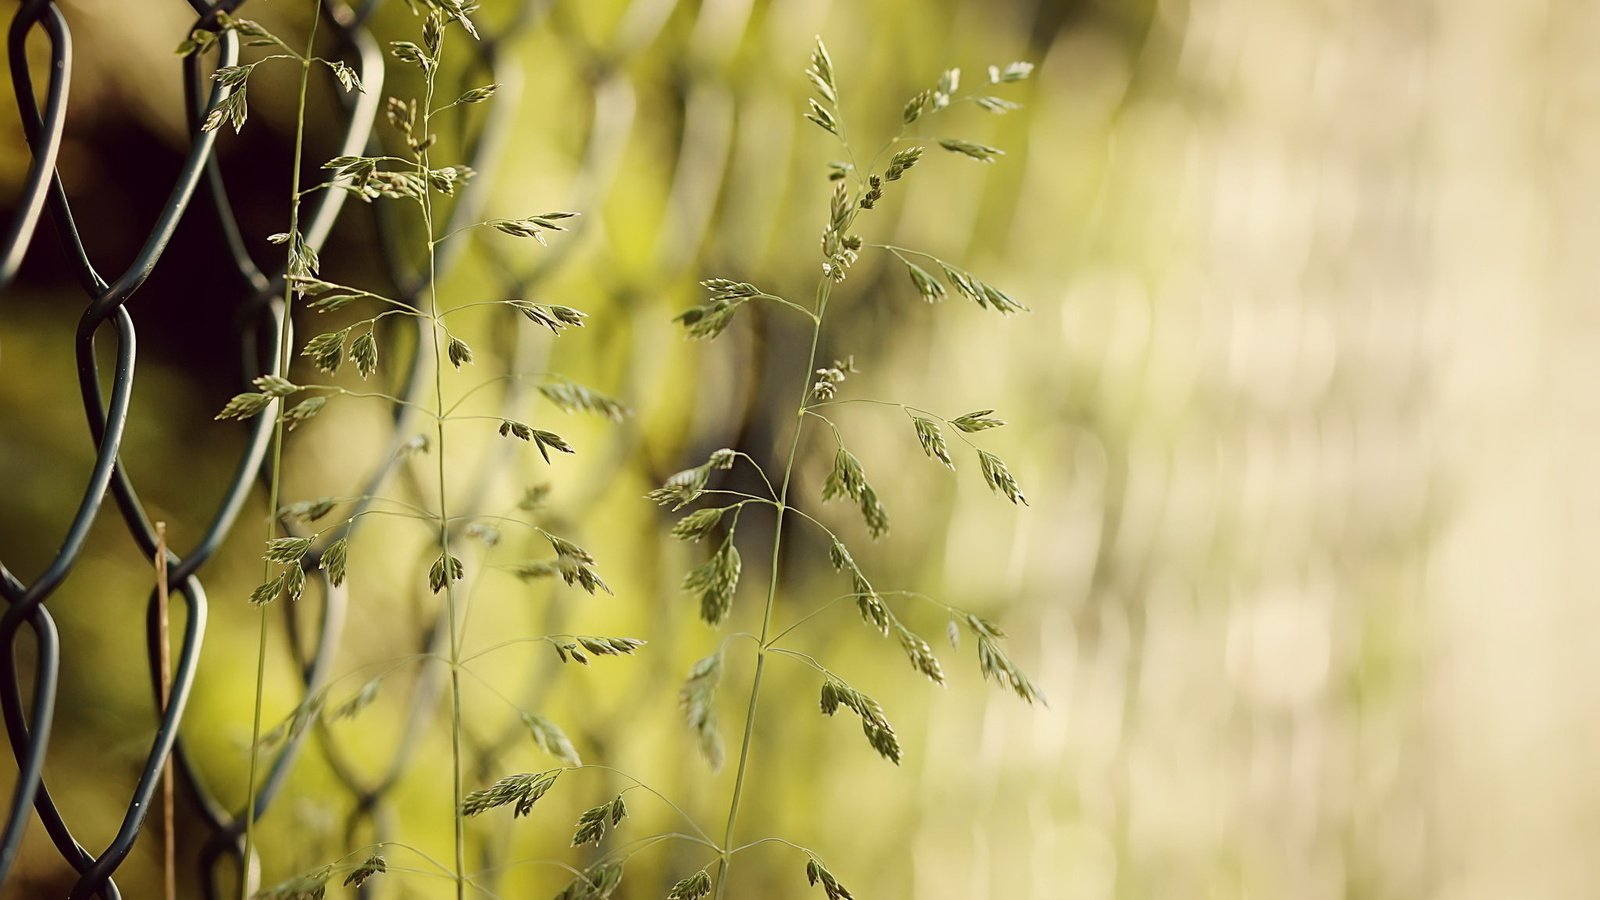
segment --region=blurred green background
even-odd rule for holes
[[[839,293],[822,357],[856,356],[846,395],[891,398],[949,414],[993,406],[1012,424],[983,436],[1015,471],[1033,505],[1017,511],[985,490],[970,459],[954,477],[924,460],[898,413],[855,406],[836,417],[895,518],[891,539],[873,546],[846,513],[829,507],[879,588],[923,591],[1002,622],[1051,706],[1031,709],[981,683],[969,644],[944,656],[950,687],[931,688],[844,606],[796,641],[884,703],[908,750],[898,771],[870,752],[851,725],[816,715],[814,672],[781,665],[770,670],[741,835],[780,835],[816,849],[860,898],[1452,898],[1592,896],[1600,721],[1592,701],[1594,480],[1592,254],[1600,9],[1575,3],[916,0],[599,0],[555,4],[510,48],[525,68],[503,157],[492,168],[491,217],[573,207],[587,216],[558,251],[478,240],[444,282],[451,303],[490,298],[558,252],[532,298],[589,310],[592,327],[556,341],[513,339],[488,315],[462,327],[489,372],[507,354],[622,396],[637,413],[620,427],[532,411],[580,448],[551,466],[473,437],[453,446],[453,479],[495,471],[485,508],[510,509],[530,482],[552,485],[547,523],[595,551],[615,599],[489,574],[474,584],[468,653],[512,636],[567,630],[650,638],[639,657],[564,668],[539,644],[486,657],[466,685],[471,787],[552,764],[522,735],[491,756],[479,751],[521,727],[498,692],[561,723],[585,757],[642,778],[719,831],[732,772],[707,773],[677,712],[677,684],[718,642],[676,583],[705,549],[673,542],[644,491],[724,445],[770,460],[785,433],[805,336],[779,312],[749,317],[713,345],[686,343],[670,321],[713,275],[809,297],[835,144],[801,118],[812,35],[832,49],[852,137],[868,147],[894,133],[902,103],[948,67],[1037,62],[1009,117],[962,112],[939,130],[1007,149],[994,167],[939,153],[874,214],[869,238],[925,249],[967,266],[1034,309],[1007,321],[955,299],[930,309],[888,260],[868,255]],[[183,548],[231,472],[241,432],[209,418],[238,387],[235,307],[241,295],[208,218],[192,214],[151,282],[131,303],[142,347],[125,457],[146,502]],[[175,46],[192,20],[182,3],[156,4],[131,21],[121,3],[63,1],[79,50],[62,170],[103,268],[130,257],[187,147]],[[63,630],[63,694],[46,777],[82,841],[95,849],[113,834],[152,728],[140,632],[151,573],[108,509],[74,575],[49,603]],[[81,301],[47,232],[0,312],[0,545],[8,567],[31,579],[53,548],[92,457],[78,405],[70,339]],[[259,495],[205,575],[212,601],[205,655],[183,733],[206,778],[231,806],[244,795],[264,500]],[[357,540],[334,700],[355,692],[374,664],[411,652],[436,602],[420,590],[426,535],[397,521]],[[536,860],[590,858],[565,848],[576,814],[626,783],[590,772],[566,778],[529,819],[473,820],[473,842],[520,862],[485,881],[505,897],[553,895],[569,876]],[[268,884],[344,854],[352,798],[312,740],[261,828]],[[252,85],[252,123],[220,151],[253,246],[283,227],[291,84],[282,69]],[[382,409],[349,404],[293,435],[286,497],[344,493],[381,455]],[[448,733],[435,713],[381,810],[400,838],[449,858]],[[410,681],[396,677],[358,719],[330,728],[339,759],[370,777],[401,752]],[[804,858],[774,845],[739,855],[736,897],[805,897]],[[708,860],[690,844],[663,844],[632,858],[621,897],[653,897]],[[818,542],[793,547],[781,621],[844,589]],[[352,203],[322,259],[333,276],[373,278],[371,213]],[[6,897],[56,896],[70,880],[35,824]],[[268,722],[280,720],[303,696],[275,609],[269,655]],[[756,527],[730,631],[755,629],[766,569]],[[720,713],[735,748],[748,680],[748,646],[733,643]],[[118,876],[129,897],[154,896],[160,857],[144,840]],[[669,809],[633,792],[622,838],[681,827]],[[815,500],[832,450],[818,440],[801,460],[799,491]],[[11,197],[28,162],[12,115],[0,164]],[[380,39],[412,38],[415,21],[390,2],[372,23]],[[283,34],[304,28],[298,3],[247,6]],[[445,882],[392,875],[381,896],[441,897]],[[203,829],[189,816],[179,824],[184,878]],[[944,625],[931,606],[906,618],[931,639]],[[337,129],[312,132],[310,159],[332,156]],[[490,0],[479,17],[493,28],[512,4]],[[527,549],[509,534],[496,558]],[[325,90],[312,115],[335,116]]]

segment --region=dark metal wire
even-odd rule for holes
[[[55,163],[63,137],[72,63],[70,31],[60,9],[48,0],[26,0],[14,15],[8,41],[13,88],[33,160],[16,215],[0,249],[0,290],[9,285],[35,237],[46,201],[70,265],[89,298],[75,338],[85,417],[98,452],[81,499],[57,551],[45,571],[28,583],[0,564],[0,590],[8,604],[0,620],[0,706],[18,771],[0,833],[0,885],[7,881],[33,809],[59,854],[80,875],[68,897],[121,897],[112,876],[128,856],[145,820],[162,770],[172,756],[212,830],[232,839],[241,828],[201,783],[177,736],[193,682],[206,622],[207,598],[197,572],[222,543],[247,499],[267,452],[271,416],[253,422],[234,474],[194,549],[185,555],[169,554],[169,589],[186,604],[183,633],[175,654],[170,699],[152,738],[147,757],[116,834],[102,852],[92,854],[76,841],[41,776],[54,716],[60,668],[59,635],[44,604],[70,573],[109,492],[140,552],[151,558],[157,549],[154,528],[119,457],[129,409],[136,358],[136,331],[127,304],[149,277],[202,184],[212,203],[235,267],[253,294],[254,322],[246,329],[245,346],[254,347],[256,333],[264,330],[276,339],[289,325],[277,295],[283,274],[268,278],[244,248],[215,154],[216,133],[192,127],[190,150],[134,262],[112,281],[105,281],[90,260]],[[376,43],[361,27],[364,17],[327,6],[326,13],[339,33],[338,53],[349,56],[372,93],[359,97],[351,111],[344,152],[356,152],[368,142],[384,68]],[[190,121],[195,126],[221,93],[201,72],[199,59],[189,58],[183,69]],[[27,37],[36,28],[48,37],[51,54],[45,108],[38,110],[26,52]],[[346,195],[339,191],[320,192],[305,232],[314,249],[328,238]],[[279,754],[253,803],[259,816],[283,781],[297,742]],[[103,391],[95,347],[98,334],[109,326],[117,345],[108,391]],[[198,17],[193,27],[217,31],[217,12],[234,10],[241,1],[189,2]],[[24,625],[33,633],[34,661],[27,680],[18,670],[18,642]],[[151,683],[159,685],[155,599],[152,591],[149,618]],[[218,40],[218,65],[237,62],[239,41],[230,31]],[[256,354],[246,349],[246,377],[276,370],[253,364]],[[332,663],[331,641],[324,641],[319,670]],[[22,685],[32,682],[32,698],[25,706]]]
[[[119,828],[107,847],[95,854],[77,842],[41,776],[48,753],[61,666],[60,637],[46,605],[78,561],[107,496],[111,497],[136,548],[149,559],[157,550],[154,526],[119,455],[127,423],[137,352],[134,316],[129,307],[185,216],[209,216],[245,296],[238,319],[242,384],[261,374],[283,375],[275,348],[292,324],[282,303],[284,269],[255,261],[243,237],[211,133],[198,130],[204,114],[221,96],[193,57],[183,64],[191,147],[133,264],[108,282],[90,260],[56,166],[70,98],[71,36],[66,19],[52,0],[23,0],[12,21],[8,42],[13,85],[32,161],[0,252],[0,293],[13,281],[48,205],[56,236],[88,300],[75,339],[84,417],[97,452],[74,514],[46,570],[27,582],[0,564],[0,709],[18,772],[0,824],[0,885],[6,884],[31,817],[36,816],[59,856],[79,875],[68,896],[120,898],[114,876],[134,846],[169,758],[183,782],[191,810],[207,833],[198,851],[200,891],[209,899],[233,894],[227,865],[247,867],[256,885],[258,861],[243,858],[244,809],[231,808],[208,786],[178,730],[193,683],[206,623],[207,595],[199,573],[228,535],[252,491],[265,481],[273,415],[251,421],[234,470],[197,542],[186,554],[168,553],[168,588],[185,606],[182,638],[175,650],[170,704],[161,715]],[[633,2],[613,39],[593,47],[550,0],[519,0],[499,26],[487,25],[460,75],[466,87],[493,80],[509,95],[521,80],[519,63],[504,49],[517,36],[547,23],[567,36],[566,50],[588,66],[592,113],[571,201],[576,208],[596,209],[614,182],[634,124],[635,94],[623,64],[657,40],[677,0]],[[301,753],[314,744],[350,800],[345,837],[384,841],[394,836],[390,791],[407,772],[442,691],[441,668],[427,665],[411,686],[403,734],[377,775],[360,775],[350,752],[320,721],[277,748],[248,807],[258,820],[268,813]],[[705,75],[689,78],[679,169],[658,258],[679,267],[708,229],[712,210],[692,198],[713,197],[726,172],[733,106],[724,86],[714,83],[719,53],[701,46],[693,55]],[[339,154],[381,153],[373,128],[385,74],[382,53],[367,24],[382,0],[322,0],[326,55],[355,68],[365,92],[345,96]],[[302,559],[310,586],[298,612],[284,603],[288,639],[305,698],[322,689],[330,679],[345,617],[347,594],[325,582],[315,550]],[[488,104],[461,142],[460,157],[480,173],[451,209],[447,231],[478,221],[488,200],[489,173],[505,150],[514,103]],[[425,274],[405,267],[403,225],[381,204],[373,206],[381,263],[397,299],[414,302],[429,289]],[[385,450],[366,477],[359,496],[376,497],[387,487],[418,488],[400,450],[415,430],[407,405],[395,407]],[[574,239],[525,266],[483,247],[508,296],[520,296],[544,282],[572,257]],[[392,394],[419,401],[430,375],[421,326],[413,323],[409,351],[396,367]],[[304,233],[313,250],[323,248],[345,208],[345,191],[317,191]],[[474,769],[488,776],[515,741],[516,726],[471,738]],[[47,38],[50,56],[43,108],[36,102],[25,46],[35,29]],[[461,511],[482,510],[510,456],[502,452],[480,468]],[[159,711],[158,610],[152,590],[147,608],[147,642],[153,699]],[[234,11],[244,0],[185,0],[197,15],[194,27],[218,31],[217,13]],[[506,351],[518,368],[536,369],[544,347],[521,337]],[[441,616],[420,637],[420,650],[442,652],[446,622]],[[218,66],[237,62],[240,42],[226,30],[218,40]],[[115,341],[114,363],[104,382],[95,350],[100,336]],[[441,244],[439,273],[458,263],[465,241]],[[627,425],[612,454],[627,454],[640,435]],[[513,378],[502,401],[508,412],[526,397]],[[19,671],[24,628],[32,645],[31,671]],[[607,488],[604,478],[574,488],[578,495],[597,496]],[[483,851],[486,870],[507,847],[492,841]],[[643,297],[642,285],[620,284],[622,297]],[[549,625],[559,627],[560,605],[552,604]],[[638,375],[625,369],[617,377],[625,383]],[[625,327],[614,339],[635,340]]]

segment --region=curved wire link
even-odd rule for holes
[[[200,574],[228,535],[252,492],[266,479],[272,416],[251,421],[232,472],[194,546],[168,557],[168,588],[184,605],[184,628],[175,655],[170,702],[159,718],[118,830],[98,854],[80,845],[43,780],[61,667],[60,638],[46,603],[71,572],[109,495],[136,550],[149,560],[158,551],[154,525],[121,458],[138,351],[131,302],[163,255],[182,217],[203,215],[222,241],[224,261],[237,277],[241,385],[262,374],[285,375],[273,347],[294,327],[282,303],[284,267],[253,258],[228,192],[229,175],[214,151],[216,138],[197,126],[219,94],[193,57],[182,67],[191,145],[135,261],[108,282],[90,260],[65,186],[56,170],[70,97],[71,35],[65,18],[52,0],[24,0],[13,18],[9,37],[12,79],[32,161],[0,252],[0,292],[11,284],[48,205],[58,239],[87,299],[75,339],[81,400],[95,454],[78,506],[47,568],[29,582],[0,565],[0,710],[18,770],[0,830],[0,885],[6,882],[31,817],[36,816],[60,857],[78,874],[69,897],[121,897],[113,877],[130,854],[169,758],[206,833],[198,852],[200,890],[207,899],[232,895],[228,865],[247,867],[254,890],[259,862],[244,858],[245,807],[258,819],[269,813],[300,756],[314,748],[348,797],[345,837],[380,842],[395,838],[393,789],[411,768],[443,688],[441,666],[424,666],[409,688],[401,734],[374,774],[362,774],[353,751],[319,720],[275,750],[254,795],[233,809],[207,782],[179,729],[193,683],[205,629],[208,599]],[[487,78],[512,97],[522,82],[521,64],[507,48],[535,28],[549,28],[587,77],[589,116],[572,181],[571,208],[597,211],[618,182],[625,150],[635,135],[638,86],[627,64],[657,43],[680,5],[676,0],[633,0],[610,36],[590,37],[568,9],[547,0],[517,0],[499,23],[480,23],[483,35],[457,73],[466,88]],[[681,76],[682,125],[662,228],[647,272],[616,272],[607,288],[628,305],[649,302],[651,279],[679,277],[695,262],[715,218],[715,201],[736,163],[735,128],[740,103],[728,77],[732,49],[751,24],[749,0],[729,0],[697,9]],[[384,61],[368,23],[382,0],[322,0],[326,56],[352,65],[365,91],[341,96],[339,155],[382,154],[373,127],[383,87]],[[283,605],[302,702],[325,688],[333,676],[347,608],[346,592],[325,582],[315,549],[302,559],[310,584],[299,610]],[[491,201],[492,172],[506,151],[515,103],[491,103],[470,118],[458,155],[481,174],[452,207],[446,232],[478,222]],[[557,274],[596,229],[591,215],[566,240],[525,264],[489,242],[476,247],[507,296],[524,296]],[[379,261],[396,299],[414,303],[430,288],[424,275],[405,266],[405,224],[383,204],[373,205]],[[421,485],[399,451],[415,430],[411,406],[399,404],[358,497]],[[418,328],[394,373],[391,394],[418,402],[430,376],[421,321],[399,316],[382,327]],[[460,540],[471,515],[482,513],[515,457],[503,448],[487,455],[466,492],[451,539]],[[604,462],[570,488],[581,508],[610,489],[608,476],[641,447],[640,427],[624,423]],[[469,734],[472,769],[487,779],[525,731],[514,721],[488,734]],[[311,248],[322,249],[344,209],[345,191],[316,190],[304,232]],[[517,371],[542,371],[547,345],[518,330],[504,351]],[[42,110],[37,103],[25,45],[35,30],[46,36],[50,56]],[[152,700],[160,712],[159,618],[153,591],[145,615]],[[620,353],[620,368],[608,374],[622,392],[641,393],[652,375],[634,364],[648,354]],[[244,0],[185,0],[196,16],[193,27],[217,30],[217,13],[237,9]],[[492,888],[510,843],[496,835],[483,848],[484,887]],[[442,611],[407,652],[441,653],[448,628]],[[522,380],[509,379],[500,401],[507,416],[527,399]],[[440,244],[439,277],[459,263],[467,241]],[[220,32],[218,65],[237,62],[240,43],[231,31]],[[606,341],[642,341],[632,328],[599,322]],[[536,708],[551,679],[530,678],[522,704]],[[113,340],[115,360],[106,374],[97,363],[96,341]],[[561,604],[547,604],[544,626],[557,633],[567,614]],[[19,671],[24,628],[32,644],[31,671]],[[357,519],[373,502],[363,499],[351,513]],[[344,536],[347,525],[323,533],[330,540]]]

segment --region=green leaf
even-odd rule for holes
[[[711,626],[719,625],[727,616],[731,609],[742,567],[741,555],[733,542],[733,532],[730,531],[717,550],[706,562],[687,573],[682,584],[683,590],[700,595],[700,617]]]
[[[335,587],[342,585],[345,579],[346,573],[348,542],[348,537],[343,537],[328,545],[321,555],[320,564],[327,576],[330,584]]]
[[[932,90],[924,90],[911,98],[904,107],[902,117],[904,124],[909,125],[915,123],[928,109],[932,101],[933,94]]]
[[[523,497],[518,503],[517,508],[524,511],[535,511],[543,508],[551,490],[551,485],[546,482],[526,487]]]
[[[563,891],[555,896],[554,900],[607,900],[616,892],[623,878],[623,860],[597,862],[573,879]]]
[[[558,769],[539,773],[529,773],[506,776],[487,789],[472,792],[463,800],[462,811],[465,816],[475,816],[492,809],[514,804],[513,818],[529,815],[534,805],[554,785],[562,770]]]
[[[719,336],[731,322],[736,311],[745,301],[714,300],[707,303],[692,307],[675,317],[674,321],[678,322],[684,326],[690,338],[697,339],[712,340]]]
[[[285,575],[282,573],[255,588],[251,593],[250,602],[257,607],[274,601],[282,594],[284,585]]]
[[[314,277],[319,271],[320,261],[314,247],[305,241],[303,234],[298,231],[292,231],[289,238],[288,274],[291,280],[299,281]]]
[[[631,638],[608,637],[580,635],[569,641],[552,641],[561,662],[574,661],[584,665],[589,663],[584,651],[599,656],[612,656],[631,655],[646,642]]]
[[[311,358],[315,367],[324,372],[331,374],[336,372],[343,362],[344,344],[353,328],[348,327],[339,331],[316,335],[308,341],[302,351],[302,355]]]
[[[499,84],[489,84],[471,89],[465,92],[454,102],[458,104],[474,104],[483,102],[491,98],[498,91]]]
[[[430,69],[433,63],[421,46],[409,41],[392,41],[391,46],[393,55],[402,62],[416,65],[425,70]]]
[[[532,429],[532,435],[534,442],[545,462],[550,463],[549,451],[554,450],[561,453],[574,454],[575,450],[566,440],[559,435],[552,432],[536,429]]]
[[[559,224],[560,220],[578,216],[578,213],[558,211],[520,219],[508,219],[490,220],[487,224],[503,233],[517,237],[532,237],[542,245],[549,245],[543,232],[550,231],[567,231],[566,226]]]
[[[343,61],[322,61],[330,68],[343,89],[347,93],[352,91],[361,92],[362,86],[359,78],[355,71]]]
[[[568,736],[551,720],[527,711],[520,711],[520,717],[527,728],[534,743],[540,750],[555,757],[567,765],[575,767],[582,765],[581,758]]]
[[[1016,505],[1028,505],[1026,498],[1004,462],[997,456],[981,449],[977,450],[984,479],[992,491],[1000,493]]]
[[[892,617],[879,596],[853,559],[845,545],[834,538],[829,553],[830,561],[835,570],[849,573],[852,581],[852,592],[863,620],[881,635],[887,636],[892,622]]]
[[[291,602],[298,601],[302,595],[306,582],[306,576],[303,568],[298,562],[291,565],[285,570],[283,581],[284,594]]]
[[[837,104],[837,92],[834,80],[834,71],[831,57],[819,36],[811,53],[809,69],[805,73],[821,95],[831,104]]]
[[[693,502],[702,494],[708,484],[710,468],[707,464],[678,472],[668,478],[662,487],[651,491],[645,496],[661,505],[673,504],[673,512]]]
[[[823,887],[829,900],[854,900],[853,896],[817,858],[813,856],[808,860],[806,871],[808,882],[812,887],[820,883]]]
[[[1021,109],[1021,104],[1005,100],[1001,98],[992,96],[978,96],[973,101],[982,109],[995,114],[1003,114]]]
[[[717,652],[696,662],[691,669],[679,695],[680,708],[690,729],[695,733],[701,754],[713,771],[720,771],[725,759],[724,747],[718,728],[718,719],[715,706],[716,694],[722,671],[722,652]]]
[[[308,304],[311,308],[316,309],[320,312],[331,312],[340,309],[361,298],[366,295],[350,293],[336,293],[319,297]]]
[[[945,150],[966,156],[977,161],[988,163],[993,162],[999,155],[1004,155],[1004,151],[987,145],[956,139],[941,139],[938,144]]]
[[[353,718],[375,700],[382,685],[382,675],[369,680],[348,700],[332,710],[324,717],[326,721],[336,721]]]
[[[1014,313],[1028,311],[1028,307],[1016,301],[1007,294],[994,286],[980,280],[977,284],[981,292],[983,299],[979,301],[980,307],[991,308],[998,312],[1008,315]]]
[[[208,50],[217,43],[217,34],[207,29],[194,29],[190,34],[174,51],[178,57],[187,57]]]
[[[930,419],[918,416],[913,418],[914,427],[921,446],[927,456],[954,471],[954,465],[941,431],[937,423]]]
[[[837,123],[832,113],[814,100],[808,99],[809,110],[805,116],[805,118],[832,134],[838,136],[838,128]]]
[[[371,878],[387,872],[387,865],[384,857],[375,853],[370,856],[359,866],[351,872],[343,882],[343,886],[360,888],[367,881]]]
[[[392,96],[385,99],[385,116],[390,125],[400,131],[409,135],[415,126],[418,112],[417,100],[413,99],[409,101],[404,101]]]
[[[239,419],[247,419],[259,414],[271,404],[273,398],[269,394],[253,392],[246,392],[234,396],[214,418],[214,420]]]
[[[903,261],[912,280],[923,300],[929,303],[939,302],[945,297],[946,291],[942,283],[937,280],[931,273],[909,261]]]
[[[501,539],[501,533],[500,529],[486,522],[474,522],[466,526],[463,532],[466,536],[482,541],[486,546],[492,547],[498,545]]]
[[[624,798],[620,794],[612,800],[602,805],[585,810],[580,816],[570,846],[577,847],[587,844],[599,845],[608,828],[614,828],[627,814]]]
[[[884,174],[884,179],[891,182],[899,180],[919,161],[923,153],[923,148],[919,146],[900,149],[891,157],[891,161]]]
[[[350,346],[350,356],[356,367],[358,374],[364,379],[369,377],[376,372],[378,361],[378,353],[375,338],[372,331],[367,331],[361,335],[357,336]]]
[[[566,412],[586,411],[599,414],[612,421],[620,421],[631,412],[627,406],[618,400],[568,380],[563,379],[539,385],[538,390],[547,400]]]
[[[820,704],[822,712],[831,717],[841,707],[849,709],[860,717],[864,733],[869,743],[880,755],[898,765],[901,758],[901,748],[893,728],[884,716],[881,706],[872,698],[831,675],[825,679],[822,687]]]
[[[265,559],[269,561],[281,563],[297,563],[309,549],[312,542],[310,538],[300,537],[281,537],[268,541]]]
[[[311,872],[290,879],[254,894],[251,900],[323,900],[327,883],[332,874],[332,865],[326,865]]]
[[[986,680],[992,680],[1003,687],[1007,687],[1028,703],[1046,703],[1043,695],[1031,681],[1009,657],[997,642],[1006,636],[996,624],[967,613],[964,621],[977,638],[977,651],[981,672]]]
[[[1027,79],[1031,74],[1034,68],[1033,63],[1018,61],[1009,64],[1003,68],[988,66],[989,79],[991,84],[1009,83]]]
[[[561,557],[588,563],[594,562],[594,557],[586,550],[567,539],[548,532],[541,531],[541,533],[551,545],[554,551]]]
[[[673,536],[683,540],[698,541],[710,535],[720,522],[729,507],[721,507],[698,510],[683,517],[670,531]]]
[[[430,568],[429,575],[429,586],[433,593],[438,593],[452,582],[461,580],[464,576],[464,567],[461,561],[445,551],[434,562]]]
[[[502,420],[497,432],[503,437],[511,436],[524,441],[532,440],[533,429],[526,424],[512,420]]]
[[[852,454],[841,446],[836,452],[834,466],[824,483],[823,498],[825,502],[845,495],[856,501],[869,532],[874,539],[880,538],[888,533],[889,523],[887,513],[874,489],[866,479],[859,462]]]
[[[900,644],[913,668],[937,684],[945,684],[945,678],[941,664],[927,641],[896,621],[893,626]]]
[[[993,417],[994,409],[983,409],[960,416],[950,421],[953,426],[965,433],[974,433],[992,428],[1000,427],[1006,425],[1005,421]]]
[[[287,428],[291,431],[301,423],[310,419],[320,412],[327,402],[327,396],[315,396],[307,398],[289,409],[284,413],[283,418]]]
[[[709,895],[712,890],[712,884],[710,876],[704,869],[675,883],[666,900],[698,900]]]
[[[566,306],[538,304],[520,300],[507,301],[533,323],[549,329],[553,334],[560,335],[567,327],[583,327],[583,319],[587,316],[583,312]]]
[[[225,122],[232,124],[238,134],[248,117],[247,95],[248,79],[255,64],[217,68],[211,77],[230,93],[217,102],[208,113],[201,126],[202,131],[214,131]]]
[[[324,688],[313,693],[294,708],[286,718],[261,738],[260,745],[269,746],[296,740],[305,730],[311,724],[321,717],[326,701],[328,689]]]
[[[761,295],[761,291],[752,284],[724,279],[708,279],[700,283],[711,295],[707,303],[689,309],[673,319],[684,325],[690,337],[694,339],[714,339],[725,330],[739,307],[750,300]]]
[[[261,391],[271,397],[285,397],[291,395],[302,388],[281,377],[269,374],[255,378],[252,383]]]
[[[427,183],[435,191],[446,196],[454,196],[458,189],[465,186],[476,174],[475,170],[466,166],[448,166],[437,169],[431,170],[427,173]]]
[[[336,503],[335,497],[321,497],[314,500],[297,501],[282,508],[279,512],[280,518],[287,520],[298,520],[306,522],[315,522],[326,516],[332,509]]]

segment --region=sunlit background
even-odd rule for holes
[[[740,321],[716,344],[687,343],[671,321],[717,275],[809,298],[837,144],[802,118],[812,36],[832,50],[851,140],[872,148],[898,129],[901,105],[954,64],[978,81],[988,64],[1037,63],[1010,116],[957,111],[935,131],[1005,148],[994,166],[932,152],[865,226],[869,239],[928,249],[972,269],[1033,309],[1007,320],[956,298],[928,307],[890,259],[868,254],[839,291],[821,354],[857,362],[842,396],[889,398],[953,415],[992,406],[1011,424],[979,436],[1014,470],[1032,505],[1018,510],[986,490],[968,453],[954,476],[923,458],[907,420],[895,410],[846,405],[835,418],[889,506],[894,533],[874,546],[848,511],[817,503],[832,444],[808,441],[797,490],[847,535],[879,588],[920,591],[1001,622],[1050,704],[1033,708],[981,681],[971,645],[939,647],[951,684],[932,687],[842,604],[792,640],[883,702],[907,749],[898,770],[871,752],[853,723],[817,715],[815,671],[774,662],[765,691],[740,836],[780,836],[815,849],[858,898],[1573,898],[1593,896],[1600,782],[1591,552],[1596,535],[1595,262],[1600,223],[1600,6],[1578,3],[1075,0],[557,1],[506,49],[524,65],[502,151],[485,170],[489,217],[577,208],[583,226],[550,249],[480,237],[447,274],[447,303],[495,298],[517,286],[591,312],[591,327],[554,343],[488,314],[460,318],[483,369],[557,370],[624,398],[637,414],[619,426],[523,406],[580,448],[552,464],[471,432],[451,449],[462,493],[484,473],[482,509],[508,512],[531,483],[552,486],[546,523],[593,549],[615,598],[488,573],[473,582],[468,654],[519,636],[569,631],[648,638],[646,652],[578,669],[533,643],[486,655],[465,685],[469,788],[554,764],[529,739],[508,701],[560,722],[585,757],[641,778],[720,834],[733,768],[709,773],[678,713],[678,683],[719,641],[677,582],[705,551],[667,538],[670,519],[641,496],[668,475],[730,445],[780,467],[807,335],[776,306]],[[239,388],[236,308],[246,290],[227,268],[213,218],[198,202],[150,284],[130,302],[142,347],[125,455],[145,502],[186,547],[236,464],[242,431],[210,417]],[[73,102],[60,166],[94,256],[113,271],[133,254],[188,145],[175,46],[194,19],[184,3],[61,2],[77,42]],[[95,851],[116,831],[153,723],[141,635],[151,571],[107,507],[86,556],[48,605],[63,629],[63,694],[45,777],[81,842]],[[450,858],[449,730],[441,696],[410,726],[417,670],[407,669],[361,714],[309,739],[260,828],[266,885],[346,855],[371,839],[374,822],[438,860]],[[44,566],[75,503],[93,450],[79,408],[71,335],[83,302],[47,227],[19,281],[0,302],[0,559],[27,579]],[[206,576],[212,617],[183,736],[204,780],[230,808],[245,796],[265,494],[258,494]],[[402,519],[375,525],[353,544],[350,601],[330,672],[340,702],[389,661],[414,653],[439,601],[424,589],[427,532]],[[575,816],[629,783],[598,771],[571,774],[524,820],[500,810],[470,824],[484,888],[504,897],[555,895],[592,855],[566,848]],[[252,81],[252,121],[220,151],[252,248],[284,226],[293,82],[283,68]],[[286,498],[347,493],[386,452],[386,411],[351,402],[291,436]],[[771,843],[736,857],[734,897],[808,897],[802,854]],[[792,545],[779,619],[785,625],[846,589],[819,540]],[[619,897],[654,897],[710,859],[692,843],[661,843],[632,856]],[[379,277],[371,211],[352,202],[322,257],[326,270],[357,283]],[[73,880],[35,821],[5,897],[61,896]],[[305,696],[280,610],[270,616],[266,721],[277,723]],[[767,519],[741,535],[747,570],[728,632],[756,630],[766,573]],[[377,897],[439,897],[450,888],[420,855],[396,851]],[[749,644],[732,641],[719,712],[735,749],[749,684]],[[616,840],[687,827],[669,806],[636,791]],[[199,813],[180,791],[180,894],[198,896]],[[157,895],[160,849],[144,838],[117,877],[126,897]],[[393,768],[399,780],[351,835],[352,789]],[[13,197],[29,162],[15,114],[8,115],[0,169]],[[242,9],[288,35],[302,32],[306,2],[279,0]],[[416,21],[392,1],[372,21],[380,39],[413,39]],[[905,619],[931,638],[943,636],[943,613],[910,605]],[[540,548],[509,531],[491,561],[511,562]],[[338,128],[312,129],[310,159],[335,153]],[[310,633],[323,605],[313,590],[292,613]],[[429,484],[424,466],[387,486],[399,497]],[[311,117],[334,122],[331,88],[318,88]],[[493,27],[517,4],[488,0],[479,18]]]

